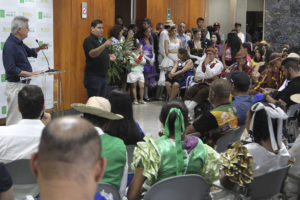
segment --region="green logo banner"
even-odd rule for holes
[[[2,106],[2,113],[3,115],[7,113],[7,107],[6,106]]]
[[[4,74],[2,74],[1,77],[1,82],[5,82],[6,81],[5,78],[6,80],[6,75]]]

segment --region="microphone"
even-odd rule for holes
[[[48,70],[44,72],[54,72],[55,70],[50,68],[50,65],[48,60],[47,57],[42,49],[41,50],[41,51],[47,62],[48,66]],[[39,43],[38,39],[35,40],[39,47],[41,47]]]

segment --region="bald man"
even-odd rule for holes
[[[62,118],[56,119],[46,126],[42,133],[41,139],[38,152],[32,155],[31,160],[31,164],[32,170],[37,179],[40,192],[40,199],[45,200],[61,199],[68,200],[93,200],[96,192],[97,185],[103,174],[106,162],[105,158],[101,158],[101,144],[99,136],[93,125],[84,119],[72,117],[66,117]]]

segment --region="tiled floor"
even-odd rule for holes
[[[139,124],[143,130],[145,134],[151,134],[154,139],[158,138],[158,133],[161,129],[162,125],[160,121],[159,120],[159,116],[161,109],[162,105],[166,102],[158,101],[153,101],[155,102],[150,102],[146,104],[133,105],[134,117],[135,119]]]

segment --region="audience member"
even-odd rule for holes
[[[110,102],[111,106],[111,111],[114,113],[124,116],[124,118],[120,120],[115,121],[111,121],[109,126],[106,131],[109,135],[117,137],[123,140],[126,146],[127,145],[136,145],[137,143],[138,142],[143,140],[144,133],[137,122],[135,122],[133,115],[133,111],[132,102],[130,97],[129,94],[124,91],[119,89],[115,89],[110,93],[108,98]]]
[[[164,126],[163,136],[156,140],[154,140],[150,137],[146,137],[146,142],[140,142],[134,152],[134,159],[132,165],[135,175],[129,187],[127,195],[128,199],[131,200],[137,199],[141,192],[143,184],[150,185],[150,186],[159,181],[170,177],[188,174],[198,174],[205,178],[208,183],[212,183],[214,180],[219,178],[219,168],[221,164],[219,158],[219,154],[210,147],[202,143],[200,139],[193,136],[185,136],[184,133],[185,128],[188,124],[188,112],[185,106],[180,102],[173,101],[168,103],[163,106],[159,117],[161,122]]]
[[[222,51],[223,51],[221,42],[220,37],[218,33],[212,33],[211,36],[211,47],[219,49],[218,50],[218,56],[221,60],[222,56]]]
[[[186,29],[185,34],[191,38],[192,40],[193,38],[192,31],[191,30],[187,30]]]
[[[220,38],[221,45],[222,44],[224,44],[225,40],[224,34],[220,31],[221,26],[219,22],[216,22],[212,25],[215,27],[216,31],[215,32],[219,34]]]
[[[144,86],[144,97],[145,101],[150,101],[150,99],[148,95],[148,90],[152,88],[155,88],[157,85],[156,79],[155,79],[157,74],[156,71],[155,55],[154,50],[154,42],[152,37],[151,36],[151,28],[149,27],[145,29],[143,29],[143,37],[144,38],[140,39],[140,43],[142,46],[142,51],[143,55],[146,60],[146,64],[144,66],[145,88]]]
[[[214,109],[202,115],[201,118],[196,120],[192,125],[188,126],[185,133],[189,134],[197,132],[200,132],[200,138],[207,144],[214,146],[218,138],[227,133],[229,130],[237,128],[238,120],[236,110],[229,102],[229,98],[231,90],[231,84],[225,79],[218,79],[214,80],[210,86],[209,94],[209,98],[213,105]]]
[[[13,183],[9,173],[5,167],[4,163],[0,163],[0,199],[3,200],[14,200],[13,189],[12,184],[13,186]]]
[[[188,45],[188,41],[192,39],[191,38],[185,34],[186,26],[187,25],[183,22],[181,22],[178,27],[178,33],[177,38],[181,40],[182,43],[182,47],[186,49]]]
[[[40,140],[41,132],[45,125],[41,121],[42,117],[45,117],[44,112],[45,107],[44,102],[44,96],[42,90],[38,86],[32,85],[26,85],[19,91],[18,96],[18,102],[19,110],[22,116],[22,120],[21,120],[16,124],[8,126],[0,126],[0,162],[9,163],[16,160],[23,159],[29,159],[32,153],[37,151],[38,145]]]
[[[237,53],[240,49],[242,44],[236,32],[229,32],[227,36],[227,41],[225,42],[225,46],[222,57],[222,61],[225,69],[226,69],[234,63],[234,59]]]
[[[208,39],[208,38],[204,36],[210,33],[209,32],[207,29],[208,28],[203,27],[205,28],[200,29],[201,31],[201,40],[202,46],[203,48],[207,48],[211,46],[211,38]]]
[[[243,142],[238,142],[232,145],[232,149],[228,150],[222,157],[223,162],[221,184],[225,187],[231,189],[234,185],[247,186],[254,178],[283,167],[288,166],[290,155],[282,141],[282,121],[288,117],[282,109],[272,104],[259,102],[252,105],[248,113],[246,124],[246,128],[251,136],[252,142],[243,146]],[[232,171],[236,172],[234,176],[229,175]],[[238,163],[242,163],[245,164],[242,168]]]
[[[238,125],[240,126],[245,124],[247,112],[252,104],[252,99],[250,94],[249,96],[250,79],[248,75],[245,72],[241,71],[236,71],[228,75],[229,80],[232,84],[232,91],[233,99],[231,103],[236,109],[237,111],[238,121]]]
[[[169,96],[169,101],[171,101],[175,100],[175,99],[178,94],[180,90],[180,87],[182,87],[186,85],[187,77],[189,76],[193,76],[194,73],[193,68],[193,63],[191,59],[189,57],[187,50],[181,47],[178,51],[178,55],[179,61],[175,62],[173,67],[171,71],[166,74],[166,89]]]
[[[185,93],[185,97],[184,99],[185,104],[188,108],[190,117],[193,118],[194,116],[194,110],[196,106],[202,104],[208,97],[209,89],[209,85],[213,80],[218,79],[223,69],[223,64],[217,59],[215,57],[216,52],[214,48],[210,47],[211,48],[206,49],[206,54],[201,58],[199,66],[197,67],[194,79],[195,83],[198,83],[189,88]]]
[[[161,33],[159,37],[159,54],[158,58],[160,73],[158,84],[160,86],[165,86],[165,75],[168,70],[170,66],[162,66],[161,64],[164,58],[167,57],[165,49],[165,43],[166,39],[168,42],[169,38],[169,32],[171,28],[171,27],[175,26],[175,25],[172,20],[166,20],[166,21],[164,25],[164,29]]]
[[[109,183],[113,185],[120,191],[120,195],[124,197],[125,193],[127,180],[127,172],[128,168],[127,164],[126,147],[123,141],[118,138],[105,133],[103,132],[109,127],[110,121],[117,121],[123,118],[121,115],[115,114],[111,112],[111,107],[110,102],[106,99],[102,97],[92,97],[88,99],[86,104],[77,103],[71,105],[74,109],[82,113],[84,118],[86,119],[94,125],[101,139],[102,148],[101,152],[101,156],[105,158],[107,162],[103,177],[101,182]]]
[[[123,17],[121,16],[116,16],[115,19],[115,25],[120,25],[122,28],[124,36],[128,34],[127,33],[128,30],[124,24]]]
[[[241,42],[244,43],[246,38],[244,33],[241,32],[241,24],[239,23],[235,23],[235,29],[239,38],[240,38]]]
[[[135,43],[135,49],[130,57],[130,63],[132,66],[130,70],[130,73],[128,73],[127,78],[127,83],[131,84],[131,90],[133,97],[133,104],[138,105],[139,103],[143,104],[145,103],[143,99],[144,97],[144,83],[145,81],[143,72],[144,70],[144,65],[146,64],[146,60],[144,56],[143,55],[142,45],[139,43]],[[139,88],[139,96],[140,100],[138,103],[137,97],[137,93],[136,88],[138,84]]]
[[[160,22],[156,24],[156,32],[155,32],[158,38],[159,41],[160,32],[161,33],[164,29],[164,27],[162,23]]]
[[[245,49],[240,49],[240,50],[235,56],[235,58],[236,62],[234,63],[225,70],[225,73],[230,73],[236,71],[243,71],[247,73],[249,77],[252,77],[253,69],[248,66],[247,63],[247,51],[243,50]]]
[[[204,47],[204,45],[201,40],[201,30],[199,29],[194,29],[193,32],[193,39],[192,39],[188,42],[188,46],[187,49],[192,60],[196,68],[198,66],[201,61],[203,55],[205,50]]]
[[[293,145],[289,151],[290,154],[295,158],[295,162],[290,168],[288,174],[288,176],[285,182],[284,191],[285,191],[288,198],[296,197],[299,193],[300,189],[300,137],[298,136]],[[291,96],[291,100],[298,104],[300,104],[300,94],[295,94]]]
[[[271,94],[270,92],[266,91],[264,91],[265,95],[265,98],[269,103],[278,104],[287,109],[291,106],[291,105],[296,104],[290,100],[290,96],[297,93],[300,93],[300,86],[299,88],[300,82],[300,70],[299,68],[300,64],[300,60],[295,58],[287,58],[282,61],[283,73],[289,81],[286,87],[281,91],[275,94]]]
[[[39,193],[40,199],[45,200],[61,199],[70,200],[83,200],[81,199],[93,200],[96,192],[98,182],[102,177],[105,167],[106,162],[105,158],[101,158],[101,142],[98,134],[93,125],[85,120],[76,117],[65,117],[63,118],[56,119],[49,123],[43,131],[40,144],[37,153],[34,153],[31,158],[31,164],[32,170],[37,179],[40,195]],[[103,200],[104,199],[98,192],[95,199]]]
[[[198,20],[196,21],[198,29],[200,30],[204,28],[205,28],[204,18],[200,17],[196,19]],[[210,33],[207,31],[205,35],[202,37],[206,37],[206,39],[210,40]]]

